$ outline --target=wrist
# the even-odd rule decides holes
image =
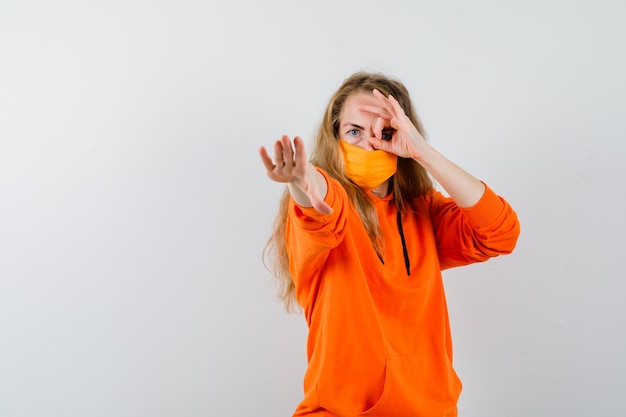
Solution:
[[[422,165],[428,165],[432,161],[439,155],[437,151],[429,145],[427,143],[423,148],[417,151],[415,155],[411,157],[415,161]]]

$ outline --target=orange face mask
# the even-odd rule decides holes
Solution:
[[[376,150],[368,151],[357,146],[348,143],[343,140],[339,140],[339,144],[344,158],[346,174],[352,181],[362,188],[368,191],[373,189],[387,180],[397,171],[397,155],[380,150]]]

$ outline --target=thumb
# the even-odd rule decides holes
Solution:
[[[313,208],[314,208],[319,212],[323,214],[328,215],[333,213],[332,207],[327,203],[324,200],[321,196],[318,187],[313,183],[307,183],[305,191],[308,197]]]

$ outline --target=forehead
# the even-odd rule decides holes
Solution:
[[[340,113],[339,118],[341,122],[345,121],[349,121],[356,118],[370,117],[369,115],[359,110],[359,106],[380,106],[380,104],[372,93],[358,92],[350,95],[345,101]]]

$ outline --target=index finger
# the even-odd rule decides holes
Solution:
[[[380,107],[374,106],[367,105],[363,106],[359,106],[358,108],[360,111],[369,113],[383,118],[389,120],[393,117],[391,113],[386,109]]]

